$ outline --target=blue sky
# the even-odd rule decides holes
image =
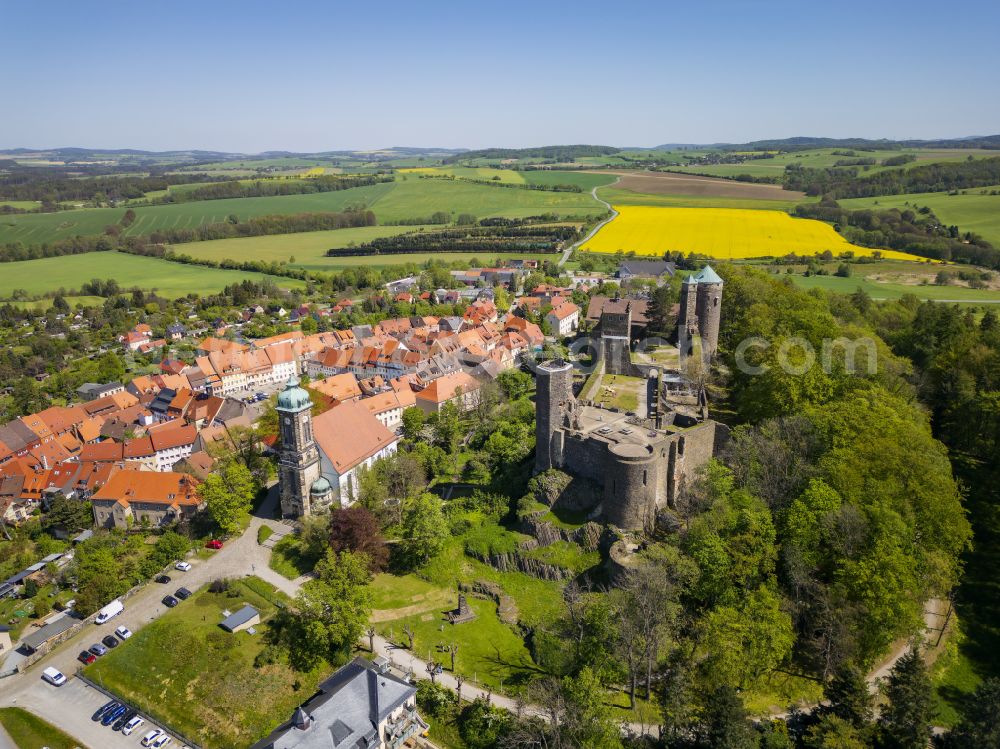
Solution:
[[[98,2],[7,2],[0,12],[0,102],[0,147],[198,148],[237,151],[379,148],[393,145],[471,147],[585,143],[649,146],[664,143],[736,142],[798,135],[933,138],[1000,133],[1000,67],[995,52],[1000,33],[1000,2],[835,2],[588,2],[476,2],[352,2],[172,0],[158,3]]]

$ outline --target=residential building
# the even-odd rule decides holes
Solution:
[[[432,381],[422,390],[415,394],[416,405],[427,414],[437,413],[449,402],[455,402],[463,412],[470,410],[478,405],[480,382],[464,371],[457,371],[442,376]]]
[[[579,325],[579,307],[572,302],[564,301],[546,314],[546,320],[554,336],[563,337],[570,335],[578,329]]]
[[[91,497],[96,525],[103,527],[115,527],[124,529],[145,522],[154,528],[191,516],[201,508],[202,504],[197,492],[198,481],[189,475],[176,473],[162,473],[125,469],[118,472]]]
[[[289,721],[285,722],[264,739],[253,745],[250,749],[397,749],[413,736],[424,733],[429,727],[416,710],[416,687],[400,679],[361,658],[357,658],[337,671],[321,684],[317,693],[297,709]]]

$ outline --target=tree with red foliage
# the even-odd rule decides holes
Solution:
[[[347,551],[364,554],[369,558],[369,571],[376,573],[384,570],[387,566],[389,553],[378,522],[373,514],[360,505],[341,509],[332,509],[330,514],[329,535],[331,548],[336,552]]]

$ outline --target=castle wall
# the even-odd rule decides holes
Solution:
[[[697,297],[697,312],[699,333],[702,339],[702,347],[706,354],[713,355],[717,350],[721,316],[722,285],[713,283],[699,283]]]
[[[538,367],[536,373],[536,452],[535,471],[540,472],[562,464],[560,445],[553,443],[556,432],[562,425],[570,404],[576,402],[572,392],[572,365],[564,362],[547,362]],[[553,452],[557,453],[554,459]]]

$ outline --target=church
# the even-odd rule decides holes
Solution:
[[[398,437],[378,420],[368,409],[358,402],[343,403],[317,416],[312,417],[312,402],[308,392],[292,377],[278,396],[276,409],[279,421],[279,485],[282,516],[299,517],[327,512],[331,507],[348,507],[358,498],[358,472],[380,459],[396,452]]]

